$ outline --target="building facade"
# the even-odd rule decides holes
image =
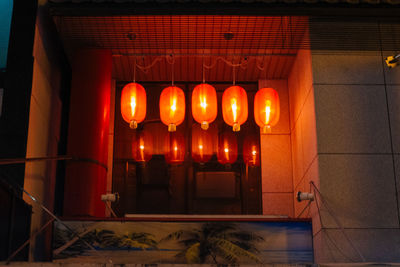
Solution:
[[[119,192],[122,201],[112,206],[119,218],[129,214],[170,214],[265,215],[282,216],[288,220],[311,220],[315,263],[400,262],[399,137],[400,67],[389,67],[385,59],[398,54],[400,42],[398,11],[398,3],[391,1],[264,1],[248,3],[244,1],[221,2],[217,1],[148,2],[130,1],[53,1],[14,1],[12,22],[6,69],[1,75],[4,90],[0,123],[1,159],[53,158],[63,156],[65,160],[44,160],[1,166],[2,174],[10,184],[23,187],[50,210],[65,219],[111,217],[110,213],[100,198],[101,194]],[[240,155],[238,162],[225,166],[192,163],[188,147],[185,163],[176,167],[164,163],[161,136],[154,141],[153,166],[160,171],[146,175],[149,170],[133,161],[129,128],[119,115],[119,96],[124,85],[133,80],[143,84],[147,90],[149,118],[157,121],[159,92],[172,81],[185,89],[187,104],[193,87],[205,79],[216,86],[219,106],[224,89],[233,81],[247,89],[250,104],[257,89],[272,87],[279,93],[281,109],[280,120],[269,134],[257,134],[261,155],[259,167],[249,168]],[[195,181],[195,174],[205,172],[231,172],[248,178],[233,185],[238,191],[236,200],[223,202],[217,195],[206,201],[196,196],[201,185]],[[51,259],[51,229],[47,229],[40,235],[31,239],[30,258],[38,261]],[[37,232],[51,217],[26,194],[20,194],[33,208],[31,233]],[[239,137],[239,149],[255,128],[248,121]],[[146,187],[145,179],[152,179],[163,172],[169,180]],[[314,193],[314,201],[297,201],[298,192]],[[166,131],[159,122],[147,128],[153,133]],[[187,135],[195,127],[188,122],[179,128]],[[208,182],[214,188],[229,188],[229,183]],[[220,114],[216,122],[220,130],[224,123]],[[189,109],[185,120],[193,121]],[[253,111],[249,108],[249,121]]]

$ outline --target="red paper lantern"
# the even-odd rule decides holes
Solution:
[[[153,150],[153,139],[151,134],[144,130],[139,133],[136,134],[133,141],[132,148],[132,154],[135,161],[140,162],[147,162],[152,158]]]
[[[199,126],[200,125],[194,125],[192,128],[192,156],[193,160],[197,162],[202,163],[208,162],[211,158],[213,153],[213,149],[211,136],[209,132],[207,131],[202,130]]]
[[[185,141],[183,136],[181,133],[174,131],[176,132],[169,132],[166,137],[165,142],[165,151],[164,155],[167,163],[170,164],[178,164],[183,162],[185,158]]]
[[[261,88],[256,94],[254,100],[254,117],[257,124],[262,129],[262,133],[267,133],[271,132],[271,126],[276,125],[279,120],[280,112],[280,106],[279,95],[274,89],[270,88]]]
[[[229,125],[233,127],[233,131],[240,131],[240,126],[247,120],[248,114],[248,110],[247,93],[242,87],[238,86],[232,86],[225,90],[222,99],[222,106],[223,118],[225,122]]]
[[[222,164],[231,164],[235,162],[236,162],[238,154],[238,147],[236,137],[232,132],[224,132],[219,136],[218,141],[218,151],[217,155],[218,161]]]
[[[138,123],[142,122],[145,118],[146,114],[146,93],[144,88],[140,84],[136,83],[128,83],[123,89],[121,95],[121,113],[124,120],[129,123],[131,128],[136,129]]]
[[[217,115],[217,96],[216,91],[214,87],[208,84],[202,83],[204,84],[197,85],[194,89],[192,95],[192,113],[193,117],[197,122],[201,124],[202,129],[206,130],[212,122],[216,119]]]
[[[159,104],[160,108],[160,116],[161,120],[164,124],[168,126],[168,131],[172,132],[176,130],[176,126],[182,123],[185,117],[185,96],[183,90],[175,86],[171,86],[164,89],[161,93]]]
[[[250,136],[246,138],[245,139],[243,145],[243,157],[245,164],[249,165],[250,166],[259,166],[260,164],[260,154],[259,143],[256,136]]]

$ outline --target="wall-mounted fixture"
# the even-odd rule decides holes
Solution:
[[[385,62],[386,64],[389,68],[393,68],[397,66],[399,62],[400,58],[400,54],[396,54],[398,55],[389,56],[385,58]]]
[[[306,200],[313,201],[314,199],[314,194],[312,193],[307,192],[303,192],[299,191],[298,193],[297,191],[297,201],[300,202]]]

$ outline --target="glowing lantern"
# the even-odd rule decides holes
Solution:
[[[259,166],[260,162],[260,157],[259,142],[258,142],[256,137],[254,136],[250,136],[244,140],[243,149],[243,157],[245,164],[249,165],[250,166]]]
[[[222,164],[230,164],[234,163],[237,159],[238,153],[238,148],[237,141],[235,135],[231,132],[225,132],[220,135],[218,141],[218,151],[217,155],[218,161]]]
[[[175,86],[171,86],[164,89],[161,94],[159,103],[160,109],[160,116],[161,120],[164,124],[168,126],[168,131],[172,132],[176,131],[176,127],[183,122],[185,115],[185,96],[183,90]]]
[[[174,132],[172,133],[168,133],[166,137],[165,144],[165,151],[164,155],[167,163],[172,164],[178,164],[183,162],[185,158],[185,141],[183,135],[178,132]]]
[[[153,142],[151,134],[145,131],[142,131],[136,135],[133,141],[132,150],[132,154],[135,161],[140,162],[145,162],[149,161],[152,157],[153,149]]]
[[[123,87],[121,97],[121,111],[123,119],[130,124],[131,129],[137,129],[137,124],[141,122],[145,119],[146,113],[146,93],[144,88],[140,84],[136,83],[130,83]]]
[[[229,125],[233,127],[233,131],[240,131],[240,125],[244,123],[247,119],[248,115],[248,107],[247,96],[246,92],[242,87],[238,86],[232,86],[225,90],[222,99],[222,104],[223,118],[225,122]]]
[[[204,131],[200,129],[201,128],[196,125],[192,127],[192,156],[193,160],[197,162],[204,163],[210,160],[212,156],[213,152],[212,140],[210,135],[208,131]]]
[[[279,120],[280,112],[280,108],[279,95],[274,89],[270,88],[262,88],[256,93],[254,101],[254,117],[256,122],[258,126],[262,128],[262,133],[267,133],[271,132],[271,126],[276,125]]]
[[[208,84],[202,83],[204,84],[197,85],[194,89],[192,95],[192,113],[193,117],[197,122],[201,124],[201,129],[207,130],[210,124],[216,119],[217,115],[217,96],[216,91],[214,87]]]

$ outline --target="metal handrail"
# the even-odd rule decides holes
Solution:
[[[35,203],[39,205],[42,210],[43,210],[53,218],[42,226],[38,231],[33,234],[34,237],[39,234],[50,225],[54,220],[61,224],[69,231],[73,234],[73,236],[80,240],[92,250],[96,251],[96,253],[99,253],[94,247],[85,240],[71,228],[47,208],[36,198],[19,185],[15,184],[11,184],[9,179],[2,177],[5,174],[0,174],[0,176],[4,182],[8,184],[12,188],[17,189],[24,193]],[[54,156],[50,157],[24,158],[4,159],[0,159],[0,165],[5,165],[20,164],[29,162],[40,161],[69,160],[86,161],[94,163],[104,167],[103,164],[95,160],[80,158],[76,158],[69,156]],[[7,266],[13,258],[27,245],[30,243],[31,237],[27,240],[10,255],[6,261]],[[105,167],[107,170],[107,165]]]

